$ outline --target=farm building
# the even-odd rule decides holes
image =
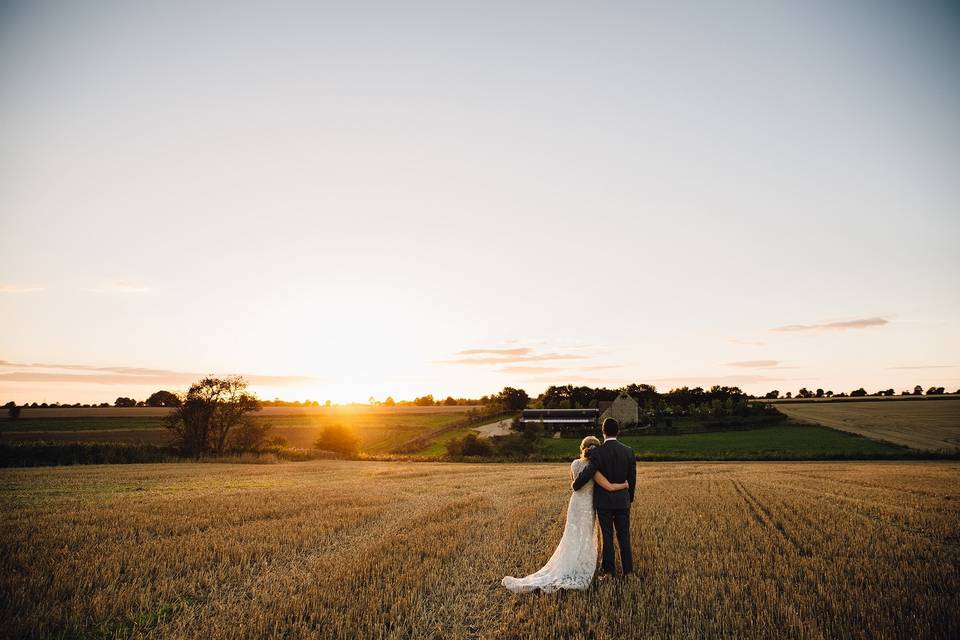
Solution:
[[[598,428],[598,420],[600,413],[598,409],[524,409],[521,419],[521,423],[534,422],[542,423],[546,432],[550,433],[571,434],[581,434],[595,433]]]
[[[626,392],[622,392],[612,401],[603,401],[598,404],[598,409],[600,413],[599,420],[602,424],[603,419],[610,417],[616,419],[623,428],[627,428],[637,425],[639,421],[639,402]]]

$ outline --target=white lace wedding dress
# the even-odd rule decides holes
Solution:
[[[563,535],[555,551],[545,566],[535,573],[522,578],[504,577],[501,583],[509,590],[517,593],[533,591],[538,588],[545,592],[551,592],[561,589],[588,589],[597,565],[597,539],[595,533],[595,514],[593,506],[593,494],[594,482],[591,480],[578,491],[572,493],[568,505],[566,522]],[[575,478],[586,463],[586,460],[578,459],[571,464],[571,474]]]

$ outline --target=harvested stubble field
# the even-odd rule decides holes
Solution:
[[[858,401],[793,402],[785,401],[776,403],[777,409],[794,419],[817,424],[921,450],[960,450],[960,397],[937,397],[928,399],[910,398],[867,399]]]
[[[640,465],[633,517],[638,576],[627,582],[606,582],[581,593],[511,595],[498,585],[502,575],[531,573],[548,558],[561,534],[568,492],[566,465],[420,464],[323,461],[269,465],[171,464],[3,470],[0,474],[0,504],[5,515],[0,533],[0,631],[5,637],[250,637],[473,638],[765,637],[830,638],[956,637],[960,632],[960,464],[953,462],[869,463],[664,463]]]

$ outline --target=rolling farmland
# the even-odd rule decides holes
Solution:
[[[776,408],[793,419],[814,423],[921,450],[960,450],[960,398],[949,397],[926,400],[901,400],[897,398],[838,402],[777,402]]]
[[[361,410],[348,408],[306,408],[268,407],[252,415],[255,421],[271,425],[270,437],[282,437],[293,447],[310,448],[327,425],[337,424],[349,427],[360,437],[362,450],[372,453],[387,453],[403,442],[444,428],[462,420],[468,407],[365,407]],[[3,437],[10,441],[48,440],[73,442],[77,441],[130,442],[165,445],[171,442],[171,433],[162,426],[162,419],[169,410],[149,408],[124,409],[120,408],[95,409],[27,409],[19,420],[0,420]]]
[[[825,463],[661,463],[640,465],[632,534],[639,573],[631,581],[596,584],[586,593],[516,596],[499,587],[500,577],[534,572],[550,555],[561,534],[569,489],[566,465],[318,462],[266,465],[168,464],[0,470],[0,503],[6,515],[0,533],[0,636],[14,638],[47,637],[423,637],[446,638],[780,637],[829,638],[956,637],[960,632],[960,464],[953,462]]]

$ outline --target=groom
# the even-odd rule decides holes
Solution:
[[[617,441],[619,425],[615,419],[607,417],[603,422],[604,444],[590,451],[588,463],[574,481],[572,487],[575,492],[592,479],[598,470],[612,483],[629,482],[629,490],[607,491],[595,484],[593,492],[594,506],[596,510],[602,534],[602,575],[614,574],[615,566],[613,535],[615,529],[618,542],[622,567],[625,575],[632,573],[633,566],[629,527],[630,509],[634,498],[636,486],[636,462],[633,450],[628,446]]]

